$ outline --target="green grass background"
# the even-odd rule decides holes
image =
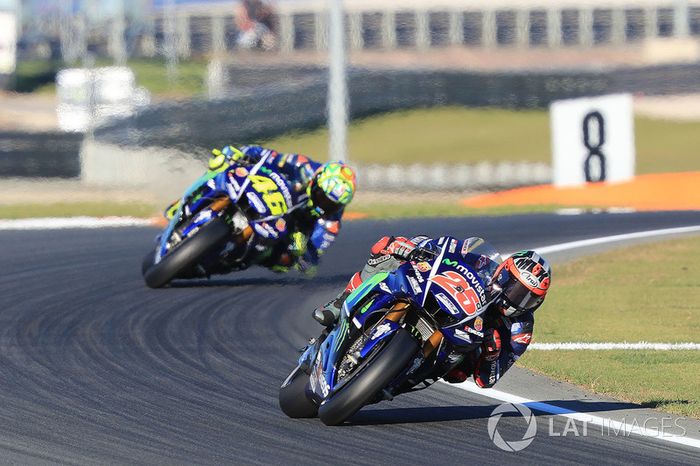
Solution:
[[[574,261],[554,268],[552,286],[545,303],[537,312],[533,341],[542,342],[700,342],[700,237],[631,247]],[[656,407],[679,414],[700,417],[700,351],[538,351],[528,351],[518,363],[555,378],[566,380],[617,398]]]
[[[350,160],[356,163],[466,163],[520,161],[551,163],[549,116],[547,110],[519,110],[484,108],[443,107],[438,108],[410,110],[375,116],[351,122],[348,135]],[[637,174],[700,170],[700,123],[658,120],[636,117],[635,121],[637,164]],[[310,132],[289,134],[263,142],[270,147],[285,152],[304,153],[322,160],[328,159],[328,134],[325,128]]]
[[[143,59],[130,59],[127,64],[134,72],[138,85],[143,86],[158,98],[183,98],[203,94],[206,90],[205,86],[207,70],[207,60],[188,60],[180,61],[177,66],[177,73],[174,79],[170,80],[168,76],[165,60],[161,59]],[[66,64],[60,61],[45,60],[18,61],[16,73],[16,91],[24,92],[55,93],[55,75],[60,69],[79,66],[81,64]],[[96,61],[95,66],[112,66],[112,61],[100,59]]]

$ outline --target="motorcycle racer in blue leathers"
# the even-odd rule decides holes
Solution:
[[[286,178],[291,186],[292,196],[299,202],[284,217],[289,233],[289,241],[276,245],[266,261],[260,264],[278,272],[287,272],[291,267],[313,276],[321,255],[329,248],[336,238],[339,232],[344,209],[351,201],[356,189],[356,178],[353,169],[341,162],[321,163],[312,160],[302,154],[285,154],[258,146],[243,146],[239,148],[227,146],[220,150],[213,149],[208,168],[213,171],[221,170],[235,164],[244,165],[254,165],[265,157],[264,166]]]
[[[444,380],[451,383],[463,382],[471,375],[477,385],[483,388],[492,387],[526,350],[531,340],[534,327],[534,313],[544,300],[551,281],[551,268],[548,262],[534,251],[526,250],[517,253],[503,261],[497,251],[480,238],[472,237],[456,243],[452,248],[461,248],[463,254],[477,251],[481,254],[474,267],[487,287],[491,309],[484,324],[484,339],[479,351],[467,354],[463,361],[443,376]],[[371,249],[370,256],[363,270],[353,276],[343,293],[329,303],[314,310],[314,318],[323,325],[332,326],[336,321],[345,298],[366,280],[379,272],[392,272],[406,261],[418,262],[432,259],[431,251],[438,250],[445,238],[432,239],[423,235],[411,238],[401,237],[382,237]]]

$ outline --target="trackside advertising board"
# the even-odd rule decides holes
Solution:
[[[555,101],[550,106],[550,121],[553,159],[554,185],[561,187],[582,185],[589,182],[622,182],[634,178],[635,162],[633,103],[631,94],[615,94],[598,97],[571,99]]]
[[[0,74],[5,75],[9,75],[15,73],[16,61],[16,53],[17,31],[16,18],[13,13],[0,11]]]

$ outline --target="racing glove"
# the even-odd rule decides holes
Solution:
[[[485,332],[484,339],[482,343],[482,358],[485,360],[490,362],[498,359],[500,355],[501,349],[501,341],[499,332],[495,329]]]
[[[407,238],[403,237],[384,236],[371,248],[371,256],[375,258],[381,256],[390,255],[403,260],[408,260],[410,254],[417,246]]]
[[[214,149],[212,150],[212,154],[209,160],[208,165],[209,170],[213,172],[221,171],[225,169],[233,163],[240,162],[246,162],[247,159],[244,153],[232,146],[227,146],[222,149],[224,150]]]

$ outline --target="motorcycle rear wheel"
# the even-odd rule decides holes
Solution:
[[[357,373],[351,375],[351,379],[344,384],[339,391],[334,393],[320,405],[318,415],[322,422],[327,425],[340,425],[357,412],[381,390],[387,386],[397,375],[406,368],[420,346],[415,338],[407,331],[400,328],[391,339],[367,365],[359,368]]]
[[[154,252],[150,252],[144,259],[142,270],[145,283],[151,288],[159,288],[165,285],[182,273],[195,266],[204,255],[215,247],[230,235],[230,229],[223,218],[218,217],[203,226],[194,235],[184,240],[156,264],[153,264]],[[146,264],[150,256],[150,267]]]

